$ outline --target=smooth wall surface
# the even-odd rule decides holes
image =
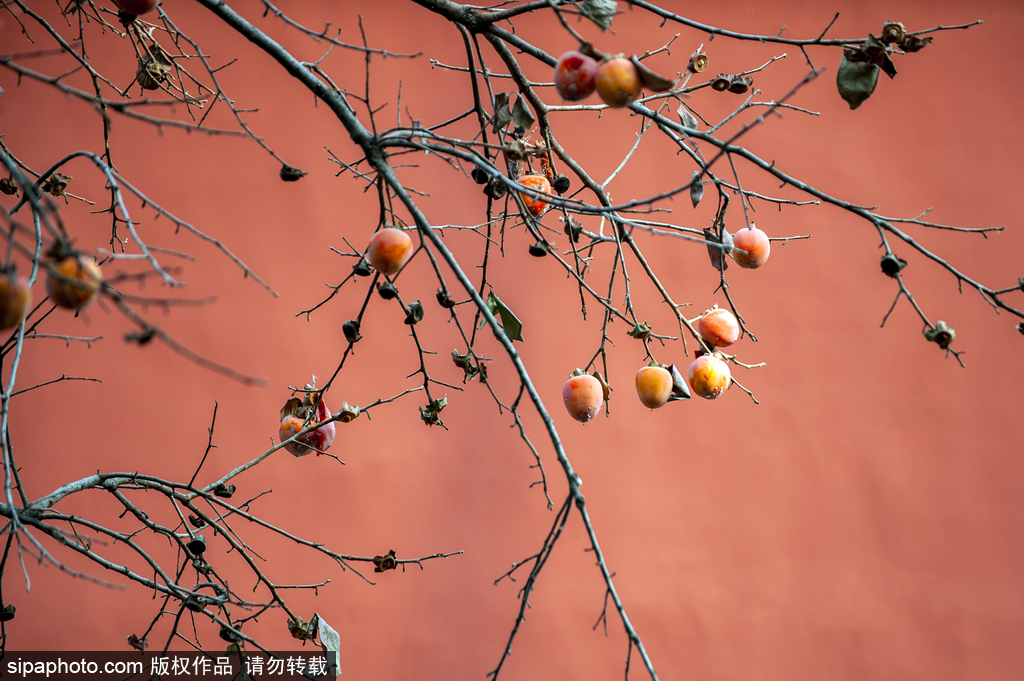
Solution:
[[[757,272],[730,268],[731,294],[759,340],[734,346],[742,362],[768,366],[735,374],[761,404],[733,388],[720,400],[670,404],[652,414],[634,398],[633,377],[645,354],[621,322],[610,325],[611,415],[581,427],[560,406],[560,388],[573,368],[588,362],[601,340],[601,307],[590,301],[583,321],[577,288],[552,258],[530,258],[521,226],[506,230],[504,259],[490,259],[489,282],[525,324],[521,354],[559,429],[623,601],[662,679],[1011,680],[1024,676],[1024,434],[1021,429],[1024,336],[966,285],[904,244],[893,248],[910,262],[904,279],[928,315],[955,325],[966,370],[922,338],[920,321],[904,299],[878,328],[898,289],[879,269],[879,236],[872,226],[835,207],[755,203],[755,222],[773,236],[814,235],[810,240],[775,243],[769,262]],[[193,254],[181,273],[189,297],[217,296],[215,305],[146,313],[189,348],[268,383],[251,389],[190,363],[158,343],[140,347],[122,342],[129,323],[108,306],[94,305],[79,318],[55,312],[40,332],[102,339],[89,345],[42,338],[27,343],[16,386],[24,388],[65,375],[102,379],[49,385],[12,400],[10,437],[31,499],[97,471],[137,471],[188,481],[203,455],[215,402],[218,406],[213,451],[196,480],[205,484],[268,448],[289,386],[331,376],[344,350],[342,323],[357,313],[366,293],[363,279],[307,318],[296,314],[317,304],[350,271],[343,237],[361,249],[377,225],[377,197],[328,157],[358,158],[341,125],[272,62],[193,3],[164,0],[170,18],[219,64],[241,59],[217,75],[257,134],[308,177],[282,184],[277,163],[249,139],[191,134],[114,117],[112,151],[119,171],[162,207],[222,241],[281,295],[274,299],[211,246],[132,203],[147,243]],[[238,522],[270,578],[281,584],[330,584],[288,596],[303,617],[318,612],[341,633],[344,679],[482,678],[496,666],[518,611],[518,582],[493,581],[538,550],[556,514],[548,510],[531,453],[479,382],[449,390],[444,431],[419,422],[420,395],[407,396],[339,429],[335,460],[278,453],[235,481],[253,509],[275,525],[348,554],[412,557],[464,549],[464,554],[364,581],[329,560]],[[1007,226],[989,237],[908,226],[907,233],[969,275],[997,287],[1011,287],[1024,272],[1020,176],[1024,12],[1016,2],[779,2],[664,3],[698,21],[744,32],[814,38],[840,10],[829,36],[862,37],[892,18],[912,30],[984,20],[980,27],[937,34],[933,46],[895,60],[900,73],[854,112],[836,94],[837,49],[807,51],[826,72],[789,101],[819,116],[790,109],[747,133],[741,144],[830,195],[892,215],[966,227]],[[370,45],[420,57],[372,59],[370,93],[381,129],[395,125],[400,86],[401,117],[432,125],[465,112],[472,99],[467,75],[433,63],[465,67],[463,44],[453,25],[408,2],[335,3],[282,2],[292,18],[318,30],[329,20],[356,44],[360,12]],[[502,679],[622,679],[627,641],[617,616],[594,631],[606,592],[576,513],[543,572]],[[25,558],[31,592],[15,562],[7,565],[2,597],[19,609],[7,629],[7,649],[122,649],[127,635],[145,631],[163,600],[49,544],[66,566],[118,584],[102,587]],[[807,74],[807,62],[792,46],[730,41],[660,20],[623,4],[611,35],[577,24],[604,51],[643,54],[679,35],[670,50],[647,61],[657,71],[675,74],[702,41],[712,61],[707,74],[747,70],[787,53],[755,76],[756,101],[779,99]],[[101,123],[89,106],[0,68],[0,132],[14,154],[38,171],[75,149],[102,150]],[[418,385],[416,351],[396,306],[372,295],[359,342],[328,401],[363,405]],[[555,133],[565,148],[599,180],[610,176],[634,143],[641,121],[622,111],[551,114]],[[434,158],[412,153],[401,172],[435,226],[481,224],[486,201],[473,181]],[[724,300],[703,246],[640,234],[637,239],[664,286],[695,313]],[[433,376],[462,386],[448,355],[464,344],[433,299],[437,284],[428,260],[418,256],[399,281],[403,298],[425,302],[420,330]],[[693,167],[652,130],[608,190],[616,202],[655,194],[687,182]],[[636,313],[664,334],[677,335],[671,314],[634,260],[627,258]],[[98,67],[121,87],[135,75],[130,44],[93,32],[87,47]],[[110,247],[110,218],[74,201],[61,214],[81,248]],[[235,5],[300,59],[314,62],[327,50],[246,1]],[[104,493],[92,491],[70,498],[57,507],[127,531],[138,529]],[[515,30],[555,56],[576,45],[549,13],[518,18]],[[337,48],[322,64],[340,86],[364,95],[365,64],[360,54]],[[542,456],[556,509],[567,488],[538,417],[524,408],[524,421]],[[711,191],[696,211],[683,196],[652,217],[699,229],[715,214]],[[22,15],[36,46],[4,12],[0,53],[49,48],[43,31]],[[508,404],[519,385],[498,344],[485,339],[494,386]],[[245,629],[273,647],[292,649],[283,614],[273,610]],[[743,99],[704,89],[687,101],[711,122],[729,114]],[[478,234],[451,229],[444,236],[474,278],[484,242]],[[75,161],[71,191],[104,204],[103,180],[86,161]],[[806,201],[806,197],[737,161],[745,189]],[[212,536],[210,553],[244,595],[255,582]],[[605,292],[611,255],[599,250],[588,280]],[[174,513],[153,494],[132,497],[165,522]],[[70,62],[45,57],[27,63],[45,73],[63,73]],[[659,361],[689,363],[676,343],[654,349]],[[549,68],[519,57],[532,80],[549,82]],[[200,641],[214,650],[223,645],[210,625],[199,623]],[[222,103],[208,122],[229,129],[233,121]],[[96,549],[146,571],[118,546]],[[55,25],[66,26],[51,3],[34,3]],[[160,647],[170,629],[165,617],[149,636]],[[174,562],[166,543],[147,540],[155,556]],[[468,117],[449,134],[472,137],[475,123]],[[150,280],[142,295],[179,296]],[[739,115],[731,130],[756,119],[756,110]],[[498,58],[485,46],[487,67],[501,72]],[[630,678],[645,677],[634,653]],[[729,228],[744,224],[735,204]],[[89,89],[78,73],[67,82]]]

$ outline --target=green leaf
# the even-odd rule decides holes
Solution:
[[[488,296],[487,300],[487,304],[492,314],[497,315],[501,322],[502,327],[506,335],[510,340],[524,342],[522,334],[522,324],[511,310],[491,291]]]
[[[844,100],[849,104],[851,109],[856,109],[873,93],[878,80],[879,68],[876,64],[866,61],[850,61],[844,52],[841,60],[837,75],[837,85],[839,93]]]

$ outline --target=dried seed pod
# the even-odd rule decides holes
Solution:
[[[485,186],[483,191],[489,198],[496,200],[501,199],[506,194],[507,188],[501,180],[496,178],[491,178]]]
[[[14,182],[12,178],[2,178],[0,181],[0,193],[7,195],[17,196],[19,192],[19,188]]]
[[[719,74],[716,78],[711,81],[711,88],[720,92],[728,90],[732,82],[733,76],[726,74]]]
[[[171,61],[159,46],[154,44],[138,59],[136,79],[140,86],[145,90],[157,90],[167,81],[171,70]]]
[[[686,68],[693,73],[699,73],[704,71],[708,67],[709,60],[706,54],[699,50],[693,53]]]
[[[443,308],[450,309],[455,306],[455,301],[450,296],[447,290],[443,287],[439,287],[436,294],[436,298],[438,302]]]
[[[890,277],[894,278],[896,274],[902,270],[907,265],[907,261],[891,253],[889,253],[881,258],[881,268],[884,274]]]
[[[347,320],[343,325],[342,329],[345,337],[348,343],[353,344],[359,341],[362,337],[359,331],[360,327],[360,322],[352,320]]]
[[[350,405],[344,400],[338,413],[339,414],[337,419],[343,423],[349,423],[358,417],[360,413],[360,409],[358,406]]]
[[[352,268],[355,275],[364,277],[372,275],[372,271],[369,262],[364,258],[360,258],[359,262]]]
[[[742,94],[747,92],[753,82],[753,77],[749,76],[744,77],[738,76],[734,76],[731,81],[728,88],[729,92],[736,94]]]
[[[195,556],[199,556],[203,554],[207,547],[205,536],[201,535],[196,535],[187,542],[186,547],[191,554]]]
[[[903,24],[899,22],[886,21],[883,25],[881,34],[883,42],[888,43],[899,43],[903,41],[906,35],[905,28]]]
[[[395,298],[397,294],[397,288],[390,282],[386,282],[377,284],[377,291],[383,299],[388,300]]]
[[[424,315],[424,309],[422,305],[419,301],[413,301],[408,304],[408,313],[404,321],[405,325],[413,325],[423,320]]]
[[[56,197],[64,195],[66,191],[67,186],[73,177],[64,175],[58,172],[53,172],[41,185],[42,190]]]
[[[636,323],[633,329],[627,332],[627,335],[640,340],[647,340],[650,336],[652,330],[649,324],[645,321],[642,323]]]
[[[242,640],[241,636],[230,628],[224,625],[221,625],[219,636],[224,640],[230,643],[236,643]],[[235,629],[241,629],[236,624]]]
[[[0,610],[0,622],[6,622],[14,619],[16,611],[14,604],[9,604]]]
[[[299,169],[287,165],[283,165],[280,171],[280,177],[283,181],[290,182],[298,181],[301,177],[305,176],[307,173]]]
[[[927,329],[923,332],[926,339],[939,345],[939,347],[946,350],[956,337],[954,328],[950,326],[945,322],[940,320],[936,324],[933,329]]]
[[[193,596],[189,596],[184,602],[184,606],[191,611],[196,612],[201,612],[204,608],[206,604],[206,599]]]
[[[228,485],[219,484],[214,489],[214,495],[223,498],[231,498],[234,494],[236,490],[236,486],[233,484]]]
[[[538,241],[529,247],[529,254],[535,257],[545,257],[550,251],[548,245],[542,241]]]
[[[478,184],[482,185],[488,183],[488,174],[481,167],[474,165],[471,175],[472,179]]]
[[[562,174],[558,174],[552,182],[552,187],[557,193],[561,195],[568,191],[571,185],[570,179],[566,176]]]
[[[391,549],[385,556],[376,556],[372,559],[375,566],[374,572],[383,572],[389,570],[394,570],[397,566],[395,551]]]

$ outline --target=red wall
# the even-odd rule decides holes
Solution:
[[[530,259],[521,228],[505,234],[506,259],[491,262],[491,283],[524,323],[523,355],[582,480],[589,510],[627,610],[663,679],[1017,679],[1024,673],[1024,471],[1019,416],[1024,375],[1016,322],[903,244],[894,250],[911,261],[904,278],[929,316],[955,325],[966,370],[921,337],[919,320],[904,300],[880,330],[897,287],[879,272],[878,235],[869,224],[833,207],[757,205],[756,223],[774,236],[814,235],[776,248],[760,271],[729,270],[733,296],[760,342],[739,342],[740,360],[768,367],[736,373],[761,404],[734,389],[717,402],[691,400],[650,413],[633,397],[632,376],[645,358],[621,322],[611,325],[611,416],[581,427],[558,404],[567,373],[589,360],[601,338],[599,307],[581,320],[577,290],[552,259]],[[287,387],[331,375],[345,347],[340,325],[359,311],[364,289],[351,286],[308,320],[295,314],[319,301],[351,266],[327,247],[361,246],[376,226],[376,198],[348,175],[337,179],[324,147],[350,161],[356,155],[340,124],[267,58],[190,3],[166,2],[173,20],[221,64],[238,54],[240,63],[217,74],[259,135],[308,177],[295,184],[280,183],[277,163],[250,141],[152,128],[115,116],[113,151],[118,170],[168,210],[222,240],[281,294],[272,298],[213,248],[132,204],[146,242],[194,254],[182,273],[188,296],[217,295],[214,306],[147,313],[183,343],[208,357],[268,380],[266,388],[248,388],[182,359],[158,343],[140,348],[121,341],[129,326],[118,313],[96,304],[79,318],[54,313],[41,332],[104,338],[90,346],[43,339],[27,342],[17,385],[24,388],[65,374],[103,379],[44,387],[13,400],[10,435],[30,498],[97,471],[139,471],[187,481],[204,452],[214,402],[219,403],[213,452],[197,480],[210,481],[270,446]],[[330,562],[237,521],[271,580],[292,585],[332,580],[319,593],[289,592],[298,613],[320,612],[341,634],[345,678],[481,678],[497,663],[518,609],[518,582],[492,583],[514,563],[538,551],[551,522],[529,451],[479,383],[448,395],[447,431],[419,423],[419,396],[408,396],[340,428],[333,451],[348,463],[279,453],[238,479],[238,500],[272,489],[252,509],[280,527],[350,554],[409,557],[462,549],[465,554],[365,582]],[[891,216],[913,217],[930,206],[935,222],[972,227],[1007,225],[991,238],[907,227],[914,238],[989,285],[1009,288],[1022,274],[1020,175],[1024,12],[1014,2],[708,2],[692,18],[741,31],[814,37],[841,10],[831,36],[863,36],[893,18],[913,29],[984,19],[984,26],[938,34],[926,51],[897,59],[900,74],[854,112],[835,93],[836,50],[809,51],[828,70],[791,101],[822,116],[789,111],[746,134],[743,145],[826,192]],[[616,617],[594,632],[605,590],[577,514],[573,515],[539,582],[504,674],[516,679],[621,679],[627,642]],[[399,79],[402,110],[429,125],[465,111],[471,95],[465,75],[431,67],[430,60],[465,65],[461,41],[451,25],[408,3],[302,3],[286,8],[317,29],[330,17],[348,41],[359,42],[358,11],[373,46],[424,54],[415,60],[373,59],[371,93],[383,126],[394,125]],[[107,589],[26,560],[32,591],[9,562],[2,596],[19,609],[8,629],[8,649],[122,649],[127,634],[144,632],[160,604],[142,587]],[[673,74],[703,40],[714,72],[737,72],[789,52],[754,79],[766,99],[781,97],[808,71],[799,49],[715,39],[626,8],[610,36],[580,25],[606,51],[644,52],[681,33],[671,52],[652,58],[652,67]],[[38,171],[72,149],[102,149],[100,119],[86,106],[0,68],[0,127],[11,150]],[[373,295],[358,344],[329,399],[363,405],[416,385],[417,357],[396,307]],[[601,180],[630,148],[641,121],[621,111],[552,116],[561,143]],[[694,312],[723,301],[703,246],[640,235],[641,247],[677,301],[692,302]],[[477,186],[433,158],[409,155],[422,168],[402,170],[434,224],[478,224],[485,204]],[[693,168],[651,131],[610,192],[617,203],[685,183]],[[422,335],[438,380],[460,381],[446,355],[462,344],[432,298],[437,282],[421,256],[400,279],[403,297],[425,301]],[[117,38],[92,35],[88,51],[119,86],[135,75],[131,47]],[[80,247],[106,246],[110,221],[73,201],[61,214]],[[638,317],[671,334],[672,316],[632,259],[628,259]],[[238,9],[306,61],[325,50],[246,2]],[[57,507],[134,531],[106,494],[87,491]],[[517,20],[516,29],[554,55],[574,45],[547,14]],[[323,64],[342,86],[361,94],[365,69],[360,55],[337,49]],[[542,454],[557,507],[567,487],[535,414],[523,416]],[[514,401],[518,385],[496,342],[482,341],[501,399]],[[26,19],[37,47],[27,46],[10,14],[3,13],[2,52],[48,48],[43,31]],[[103,202],[102,180],[84,161],[69,165],[73,191]],[[294,647],[278,611],[245,630],[279,648]],[[711,120],[728,113],[741,98],[704,90],[690,101]],[[215,537],[209,552],[244,595],[254,583]],[[484,242],[476,235],[448,231],[445,236],[472,274]],[[707,226],[715,206],[666,203],[678,225]],[[798,197],[739,162],[743,186],[774,195]],[[72,569],[110,578],[50,543],[49,548]],[[162,520],[171,512],[154,494],[133,496]],[[655,351],[660,361],[688,362],[675,344]],[[60,74],[69,62],[37,58],[31,67]],[[610,261],[606,250],[591,275],[598,291]],[[522,59],[534,80],[549,80],[550,70]],[[216,632],[202,624],[201,642],[218,648]],[[173,562],[163,542],[149,541],[150,550]],[[149,640],[159,646],[168,631],[163,621]],[[231,127],[220,104],[210,120]],[[146,294],[177,295],[150,282]],[[129,561],[120,546],[98,549]],[[469,120],[451,134],[472,134]]]

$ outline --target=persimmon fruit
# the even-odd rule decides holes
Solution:
[[[114,0],[121,10],[128,14],[138,16],[152,11],[158,5],[157,0]]]
[[[770,254],[770,239],[763,231],[751,224],[749,228],[740,229],[733,237],[735,250],[731,252],[731,257],[741,268],[754,269],[761,267],[767,260]]]
[[[307,393],[303,401],[292,397],[281,410],[281,420],[279,430],[279,442],[284,442],[303,429],[308,418],[312,423],[327,422],[286,445],[285,449],[297,457],[304,456],[314,451],[319,454],[328,450],[332,445],[336,435],[336,425],[323,399],[316,405],[318,393]]]
[[[0,276],[0,330],[5,330],[17,327],[25,317],[32,300],[31,290],[26,278],[4,274]]]
[[[587,423],[599,413],[604,401],[603,388],[596,377],[582,373],[574,375],[564,384],[562,394],[564,403],[569,414],[573,419],[582,423]]]
[[[638,371],[635,378],[635,383],[639,399],[644,406],[652,410],[662,407],[668,400],[672,393],[673,385],[672,376],[668,370],[660,366],[645,366]]]
[[[411,238],[405,231],[390,227],[376,231],[370,239],[367,254],[368,262],[379,272],[388,276],[393,276],[407,263],[413,252],[413,243]]]
[[[596,88],[603,102],[613,108],[619,108],[627,106],[639,96],[642,88],[642,83],[637,69],[631,61],[622,57],[617,57],[604,62],[599,67],[596,79]]]
[[[715,355],[702,355],[691,363],[688,373],[688,381],[693,392],[706,399],[714,399],[720,396],[729,386],[731,382],[731,373],[727,363]]]
[[[76,256],[72,255],[65,258],[58,263],[48,268],[46,285],[49,297],[54,304],[65,309],[81,310],[92,301],[100,288],[102,277],[101,270],[93,257]]]
[[[562,55],[556,64],[554,72],[554,81],[556,90],[563,100],[570,101],[578,101],[588,97],[596,90],[596,79],[599,68],[597,61],[590,57],[575,51],[569,51]]]
[[[740,334],[740,329],[737,319],[730,311],[716,307],[707,311],[698,321],[697,328],[698,332],[705,342],[714,347],[727,347],[738,341]]]
[[[548,194],[552,194],[552,188],[547,178],[542,175],[534,174],[528,174],[519,179],[520,183],[537,191]],[[550,205],[542,199],[521,192],[520,195],[528,211],[535,217],[540,217]]]

